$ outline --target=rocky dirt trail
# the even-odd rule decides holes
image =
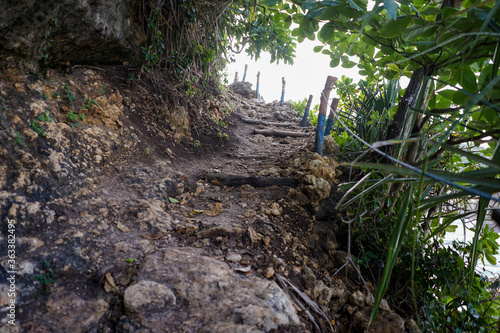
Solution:
[[[325,157],[313,153],[314,129],[297,127],[299,120],[290,107],[251,98],[252,90],[244,82],[233,85],[229,94],[232,112],[227,118],[219,117],[193,130],[193,139],[184,145],[165,140],[156,122],[146,121],[147,107],[156,97],[136,97],[131,88],[115,78],[121,74],[108,68],[107,76],[96,70],[80,69],[71,80],[56,74],[50,82],[31,81],[20,78],[2,82],[2,130],[0,194],[1,219],[16,221],[17,270],[16,277],[16,326],[8,323],[9,284],[0,285],[0,332],[364,332],[374,302],[352,268],[334,276],[335,271],[346,262],[346,231],[333,207],[338,194],[334,191],[342,176],[335,154],[338,150],[330,136],[325,143]],[[414,322],[395,313],[384,301],[377,321],[369,332],[417,332]],[[67,94],[70,89],[83,101],[94,101],[82,126],[76,129],[64,117],[64,107],[72,102],[58,100],[56,93]],[[27,121],[9,110],[30,109],[34,118],[42,114],[57,116],[54,122],[43,122],[45,136],[21,125]],[[174,137],[186,129],[186,108],[175,109],[176,118],[167,119]],[[1,258],[2,284],[8,276],[7,227],[2,221]],[[301,137],[255,135],[255,130],[272,129],[309,134]],[[250,123],[248,119],[293,124],[287,127]],[[226,102],[212,101],[206,104],[221,108],[228,106]],[[216,134],[208,137],[202,133],[205,128],[216,128]],[[227,185],[228,176],[251,176],[251,178],[228,178],[239,183]],[[11,144],[22,136],[25,144]]]

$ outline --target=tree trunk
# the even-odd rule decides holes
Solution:
[[[389,125],[385,140],[389,140],[394,139],[407,138],[411,132],[413,116],[414,112],[409,112],[410,108],[415,107],[422,85],[425,71],[424,68],[420,68],[413,73],[408,86],[400,102],[392,123]]]

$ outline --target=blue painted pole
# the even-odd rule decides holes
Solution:
[[[248,66],[249,65],[245,64],[244,74],[242,80],[242,82],[244,82],[246,78]]]
[[[315,150],[318,154],[323,155],[323,146],[325,129],[326,113],[328,106],[328,102],[331,90],[333,86],[337,79],[337,78],[328,75],[325,85],[324,89],[321,94],[320,106],[319,110],[318,121],[316,131]]]
[[[305,108],[303,117],[301,123],[301,127],[304,127],[308,125],[308,120],[309,112],[312,101],[313,95],[309,95],[309,98]]]
[[[331,132],[333,125],[333,117],[330,117],[331,113],[332,114],[331,111],[329,117],[327,118],[325,131],[325,135],[328,136]]]
[[[330,112],[326,123],[325,134],[325,135],[329,135],[331,132],[333,125],[334,117],[334,113],[336,112],[338,105],[339,100],[338,98],[334,98],[332,101],[330,109]]]
[[[317,123],[316,133],[315,146],[315,151],[322,156],[323,152],[324,133],[325,129],[325,120],[326,116],[325,115],[320,113],[318,116]]]
[[[238,80],[238,72],[235,72],[234,82],[237,82]]]
[[[260,72],[258,72],[257,75],[256,93],[256,98],[258,99],[260,95],[259,93],[260,79]]]
[[[286,82],[284,77],[282,77],[282,92],[281,97],[280,106],[283,106],[284,104],[285,88]]]

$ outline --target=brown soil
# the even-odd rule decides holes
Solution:
[[[52,188],[51,193],[26,195],[27,200],[48,205],[55,214],[54,222],[47,226],[40,217],[16,217],[21,223],[17,236],[42,242],[40,247],[20,243],[18,249],[23,259],[35,265],[34,271],[21,277],[18,285],[22,291],[19,318],[23,332],[57,331],[64,324],[71,323],[71,305],[60,311],[58,300],[73,292],[88,305],[103,298],[109,305],[108,311],[91,325],[89,332],[141,331],[141,328],[125,330],[132,325],[123,304],[123,291],[132,284],[145,256],[159,249],[170,247],[194,247],[202,250],[203,254],[215,258],[227,258],[228,254],[237,253],[242,259],[227,264],[233,269],[251,267],[250,275],[276,279],[276,272],[321,304],[321,296],[313,292],[320,283],[333,290],[341,286],[347,296],[357,290],[364,291],[364,286],[352,270],[333,276],[342,263],[341,255],[346,249],[346,233],[336,212],[332,211],[316,219],[314,206],[302,203],[293,196],[294,190],[288,187],[272,186],[264,188],[254,188],[248,185],[229,187],[202,179],[202,172],[247,175],[276,175],[272,168],[281,171],[299,155],[308,151],[307,147],[314,137],[298,138],[257,138],[251,133],[257,126],[242,122],[239,109],[231,111],[216,109],[201,116],[198,112],[206,101],[186,98],[182,87],[161,77],[138,76],[137,72],[122,66],[102,67],[102,84],[110,90],[121,90],[123,96],[129,91],[130,99],[124,101],[124,112],[120,119],[123,127],[139,138],[133,148],[124,150],[117,147],[103,166],[71,176],[69,184],[50,177],[45,187]],[[328,320],[306,307],[321,331],[330,331],[330,322],[336,332],[349,332],[352,324],[345,297],[329,298],[323,306]],[[167,114],[161,112],[160,104],[168,110],[182,104],[189,110],[190,132],[178,139]],[[109,264],[119,271],[125,259],[135,259],[127,267],[127,274],[112,273],[118,292],[105,291],[103,279]],[[303,326],[289,326],[278,328],[274,332],[316,332],[317,328],[305,311],[298,309]],[[7,82],[9,109],[25,109],[29,107],[22,93]],[[144,217],[152,211],[156,214],[167,214],[173,220],[166,230]],[[46,145],[41,138],[25,148],[33,150],[35,158],[46,158]],[[56,79],[84,82],[82,69],[75,68],[71,78],[55,73]],[[55,285],[41,283],[40,277],[50,277],[49,267],[54,273]],[[18,175],[12,166],[6,179],[12,183]],[[165,331],[175,331],[180,314]],[[16,146],[8,151],[14,158],[4,158],[10,163],[14,163]],[[329,200],[334,203],[339,197],[333,188]],[[7,207],[2,209],[2,221],[10,214]],[[258,240],[251,239],[250,229],[257,231]],[[156,204],[163,209],[163,213],[150,208]],[[314,274],[305,279],[306,267]],[[119,243],[123,243],[123,252],[116,250]],[[129,73],[136,74],[134,82],[129,79]],[[212,91],[213,98],[224,99]],[[162,185],[166,190],[153,190]],[[4,123],[5,129],[12,123]],[[273,267],[275,274],[268,273]]]

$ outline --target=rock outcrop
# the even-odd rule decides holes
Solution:
[[[39,61],[52,66],[58,66],[62,63],[79,64],[115,64],[127,61],[137,61],[140,49],[138,45],[146,39],[141,33],[139,27],[132,23],[131,16],[133,1],[129,0],[121,1],[111,1],[107,0],[91,1],[71,0],[37,1],[32,0],[24,1],[9,0],[3,2],[0,14],[0,68],[13,67],[21,68],[27,71],[38,72]]]
[[[177,248],[161,250],[145,257],[134,283],[125,290],[124,299],[124,306],[131,319],[154,332],[162,332],[167,325],[174,330],[181,331],[187,326],[202,332],[268,332],[281,326],[301,325],[291,299],[272,281],[250,276],[243,276],[230,269],[226,263],[206,256],[199,249]]]

